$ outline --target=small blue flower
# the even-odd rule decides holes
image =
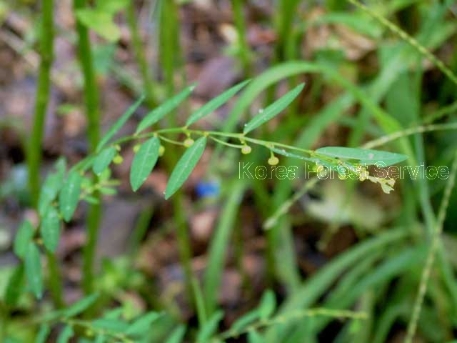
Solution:
[[[201,181],[197,183],[196,188],[196,192],[199,198],[200,197],[206,198],[210,197],[214,197],[217,196],[220,192],[220,186],[219,182],[215,181]]]

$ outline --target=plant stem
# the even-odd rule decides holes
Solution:
[[[416,297],[412,315],[408,325],[407,335],[404,341],[406,343],[411,343],[415,334],[423,302],[427,291],[429,278],[430,278],[435,258],[435,255],[440,244],[440,238],[442,231],[447,209],[448,209],[449,201],[454,186],[457,173],[457,153],[456,151],[454,158],[449,177],[449,181],[447,182],[441,202],[432,238],[431,246],[428,253],[427,258],[422,274],[418,292]]]
[[[150,74],[148,66],[145,52],[143,44],[140,36],[139,29],[137,23],[137,19],[135,13],[135,2],[131,1],[127,9],[127,20],[131,34],[133,48],[135,52],[135,56],[137,61],[146,95],[146,99],[147,105],[151,108],[156,106],[154,91],[154,85],[153,80]]]
[[[40,31],[40,53],[41,61],[40,61],[35,108],[31,137],[27,149],[28,177],[29,185],[29,189],[33,206],[37,207],[40,189],[40,177],[41,151],[46,113],[50,95],[51,81],[50,77],[53,58],[53,42],[54,38],[53,17],[53,0],[42,0],[42,23]]]
[[[250,59],[250,51],[246,37],[246,27],[243,12],[244,5],[244,0],[233,0],[232,2],[234,17],[234,19],[238,34],[239,54],[238,54],[242,65],[245,77],[252,74]]]
[[[47,252],[46,254],[48,262],[49,278],[49,287],[53,301],[55,305],[58,309],[65,307],[65,302],[63,298],[63,289],[62,280],[58,263],[58,261],[55,254]]]
[[[80,62],[84,79],[84,97],[86,110],[86,114],[88,119],[88,135],[90,146],[90,151],[95,152],[99,140],[100,134],[99,96],[93,64],[92,54],[88,30],[81,22],[77,21],[76,26],[78,37],[78,55]],[[101,213],[101,207],[99,203],[95,205],[90,205],[87,221],[87,242],[83,254],[83,289],[86,294],[92,293],[93,289],[93,270],[95,251]],[[75,13],[86,6],[86,0],[74,0],[74,9]],[[101,198],[99,192],[93,193],[100,203]]]
[[[37,208],[40,191],[40,179],[41,151],[46,113],[49,101],[51,85],[51,68],[53,61],[54,35],[53,10],[54,3],[53,0],[42,0],[42,19],[40,31],[40,61],[35,108],[31,137],[27,150],[28,176],[29,186],[29,190],[33,207]],[[59,308],[63,306],[62,282],[57,261],[54,255],[48,253],[49,277],[49,282],[52,296],[55,306]]]
[[[172,96],[175,90],[175,85],[174,80],[176,67],[180,59],[179,29],[178,11],[177,4],[173,1],[162,0],[160,4],[160,34],[159,39],[161,47],[159,51],[160,63],[163,69],[166,88],[166,93],[168,97]],[[175,121],[174,117],[171,122]]]
[[[178,248],[180,256],[181,262],[182,267],[184,271],[184,280],[186,292],[191,303],[196,303],[196,299],[193,295],[192,278],[192,268],[191,264],[192,256],[191,245],[192,247],[191,241],[189,235],[189,231],[186,219],[186,216],[183,210],[184,208],[183,197],[181,192],[177,192],[173,198],[174,221],[175,221],[177,232],[176,231],[177,236]]]
[[[288,1],[280,1],[278,5],[279,6],[278,10],[279,16],[278,21],[278,25],[279,41],[276,47],[276,57],[275,55],[277,61],[286,60],[292,60],[295,58],[290,54],[294,50],[293,47],[294,39],[295,35],[292,33],[294,17],[297,12],[297,7],[299,3],[299,0],[290,0]]]
[[[84,81],[84,97],[86,110],[86,114],[88,119],[88,135],[91,151],[95,151],[97,145],[99,141],[100,133],[99,126],[100,122],[99,105],[99,95],[93,64],[93,60],[88,30],[81,22],[77,21],[76,24],[76,29],[78,36],[78,55],[82,70]],[[74,0],[74,9],[75,13],[86,6],[86,0]]]
[[[220,215],[217,226],[214,231],[213,236],[210,243],[209,252],[208,264],[204,275],[203,290],[206,299],[206,311],[209,318],[217,308],[217,297],[221,284],[227,250],[230,244],[230,236],[232,233],[241,201],[247,185],[242,181],[238,181],[231,185],[231,191],[226,201],[223,210]]]

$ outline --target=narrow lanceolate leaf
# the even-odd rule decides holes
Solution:
[[[112,146],[105,149],[104,149],[99,153],[94,161],[93,168],[92,168],[95,174],[99,176],[103,173],[112,161],[117,152],[116,147]]]
[[[94,343],[103,343],[107,341],[107,337],[103,334],[98,334],[100,335],[97,335],[94,341]]]
[[[47,324],[42,324],[41,323],[40,328],[35,340],[35,343],[46,343],[51,330],[49,325]]]
[[[272,147],[274,148],[270,148],[270,150],[280,155],[282,155],[288,157],[295,158],[307,161],[314,162],[315,162],[315,159],[306,157],[305,156],[294,153],[289,152],[282,148],[276,148]]]
[[[50,206],[47,210],[43,218],[40,229],[41,235],[44,245],[48,251],[54,253],[57,248],[60,236],[60,220],[59,215],[57,211],[54,207]]]
[[[130,183],[133,190],[134,191],[138,190],[145,181],[151,172],[155,165],[159,156],[160,140],[156,137],[152,137],[152,138],[143,143],[135,155],[131,166],[130,175]]]
[[[305,84],[300,84],[273,103],[266,108],[262,110],[247,123],[244,128],[243,133],[244,135],[260,126],[271,119],[277,115],[289,105],[299,94],[302,90]]]
[[[164,117],[167,114],[173,110],[187,98],[191,93],[195,87],[195,85],[191,85],[162,104],[158,107],[147,114],[141,121],[138,126],[135,135],[154,124]]]
[[[265,341],[265,340],[258,332],[253,329],[248,331],[248,343],[264,343]]]
[[[28,245],[32,242],[32,238],[34,234],[34,230],[32,224],[28,220],[24,220],[21,224],[15,237],[13,249],[15,254],[20,258],[24,258]]]
[[[47,208],[56,197],[62,186],[65,173],[65,166],[66,164],[64,159],[59,159],[55,165],[56,171],[49,174],[46,178],[42,188],[41,187],[40,194],[38,204],[38,211],[41,217],[44,214]]]
[[[201,157],[204,151],[207,141],[206,137],[202,137],[196,140],[192,146],[188,148],[178,162],[173,171],[168,182],[165,192],[165,198],[168,199],[180,188],[190,175],[193,170]]]
[[[71,317],[78,315],[83,312],[87,309],[93,304],[94,304],[97,299],[99,295],[97,294],[92,294],[78,301],[69,307],[62,311],[62,317],[68,318]]]
[[[185,326],[179,326],[170,334],[165,342],[166,343],[181,343],[183,340],[186,329]]]
[[[124,333],[126,329],[127,331],[128,326],[128,322],[127,324],[124,320],[112,319],[101,318],[92,321],[91,326],[95,329],[103,330],[106,331],[110,331],[114,333]]]
[[[259,315],[260,319],[264,320],[269,319],[275,310],[276,308],[276,301],[274,293],[270,290],[269,290],[264,293],[264,294],[261,299],[261,301],[258,309],[259,311]]]
[[[59,200],[60,210],[63,216],[64,220],[68,222],[72,217],[78,203],[81,190],[82,177],[77,170],[71,170],[62,188],[59,196]]]
[[[217,329],[218,325],[220,321],[223,317],[223,315],[222,311],[216,311],[203,326],[199,332],[197,336],[197,343],[203,343],[210,342],[212,337],[215,333]]]
[[[68,325],[63,328],[63,329],[60,333],[57,339],[57,343],[65,343],[69,342],[71,338],[74,334],[74,332],[71,326]]]
[[[249,325],[259,319],[259,313],[258,309],[255,309],[245,314],[239,318],[232,324],[231,329],[235,332],[239,332],[246,328]]]
[[[21,263],[16,267],[14,271],[11,275],[8,282],[5,292],[5,304],[11,307],[15,307],[23,291],[24,281],[24,265]]]
[[[151,330],[151,324],[163,315],[160,313],[155,312],[151,312],[142,316],[131,323],[125,332],[124,332],[126,335],[133,336],[141,335]]]
[[[202,118],[207,115],[211,113],[224,104],[230,99],[251,80],[247,80],[234,86],[216,97],[204,105],[192,114],[188,119],[185,126],[189,126]]]
[[[29,287],[36,298],[41,299],[43,292],[43,279],[41,262],[39,249],[33,242],[28,245],[25,256],[24,260],[25,266],[25,272]]]
[[[407,159],[406,155],[401,154],[375,150],[355,148],[341,147],[324,147],[316,150],[316,153],[326,156],[343,159],[352,160],[357,160],[359,163],[367,165],[377,165],[381,167],[385,167],[393,165],[403,161]]]
[[[135,103],[131,105],[123,115],[116,121],[102,138],[99,143],[97,147],[97,151],[100,151],[106,144],[119,130],[128,120],[133,114],[143,101],[145,97],[141,96]]]

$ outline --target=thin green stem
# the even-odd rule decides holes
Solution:
[[[65,303],[63,297],[63,288],[61,275],[60,273],[58,261],[55,254],[47,252],[46,254],[48,262],[49,280],[48,281],[52,299],[55,305],[59,309],[65,307]]]
[[[423,302],[427,291],[428,283],[431,274],[436,252],[439,246],[441,232],[442,234],[443,225],[446,215],[452,190],[454,189],[455,178],[457,174],[457,151],[456,151],[451,169],[450,175],[441,202],[432,238],[432,240],[425,266],[422,272],[421,279],[411,318],[408,325],[407,335],[404,342],[407,343],[411,343],[415,334],[417,329],[417,325]]]
[[[243,10],[244,6],[244,0],[233,0],[232,2],[234,17],[235,24],[238,34],[239,56],[244,73],[244,75],[248,76],[252,74],[250,59],[250,51],[249,46],[247,40],[246,28]]]
[[[367,313],[359,311],[358,312],[346,310],[321,308],[316,308],[299,311],[294,311],[286,315],[280,315],[268,320],[260,321],[250,325],[241,330],[234,330],[230,329],[220,334],[218,337],[223,340],[228,340],[226,339],[237,337],[252,330],[268,327],[275,325],[281,324],[308,317],[321,317],[319,316],[334,318],[341,320],[344,319],[353,319],[364,320],[368,319]]]
[[[136,59],[140,72],[144,89],[146,94],[146,101],[149,107],[152,108],[156,106],[154,91],[155,86],[153,80],[149,71],[150,69],[147,62],[144,46],[141,39],[137,22],[137,18],[135,12],[135,2],[131,0],[127,10],[127,20],[131,34],[132,39],[132,43],[135,54]]]
[[[358,1],[356,0],[346,0],[368,14],[392,32],[398,35],[402,39],[414,48],[421,54],[425,57],[453,82],[453,83],[457,85],[457,77],[450,68],[448,68],[445,64],[422,45],[414,38],[397,26],[382,16],[372,10]]]
[[[6,341],[7,328],[9,319],[7,307],[1,302],[0,303],[0,342],[2,342]]]
[[[84,81],[84,97],[86,110],[86,114],[88,119],[88,134],[91,152],[95,150],[100,138],[100,125],[99,102],[99,92],[94,69],[92,52],[88,29],[78,20],[76,23],[76,29],[78,36],[78,56],[81,65]],[[74,0],[74,8],[75,12],[81,9],[84,9],[86,5],[86,0]]]
[[[53,17],[53,0],[42,0],[42,22],[40,30],[40,54],[41,60],[40,62],[35,105],[35,110],[32,128],[31,138],[28,145],[27,156],[29,183],[29,189],[33,206],[37,207],[40,190],[40,177],[41,151],[46,113],[49,101],[51,84],[51,68],[53,61],[54,30]]]
[[[87,228],[87,238],[83,253],[83,279],[82,286],[85,293],[89,294],[93,293],[94,288],[94,274],[95,256],[99,229],[101,217],[101,207],[100,203],[98,204],[91,204],[89,208],[86,222]],[[93,195],[97,199],[101,199],[100,194],[97,190]]]
[[[276,57],[277,61],[286,60],[292,60],[296,57],[292,55],[293,50],[294,52],[293,45],[295,36],[293,33],[292,35],[294,18],[297,13],[297,7],[300,2],[299,0],[291,0],[287,1],[279,1],[278,4],[279,7],[277,12],[279,16],[278,21],[278,25],[279,41],[276,47]]]
[[[399,131],[386,135],[374,140],[368,142],[362,145],[362,148],[369,149],[377,147],[385,144],[395,140],[401,138],[419,133],[423,133],[427,132],[447,130],[457,130],[457,123],[448,123],[444,124],[432,124],[415,127]]]
[[[35,110],[32,128],[31,138],[28,145],[27,152],[28,173],[29,189],[33,206],[37,208],[40,191],[40,179],[41,151],[46,113],[49,101],[51,85],[51,69],[53,61],[54,35],[53,10],[54,3],[53,0],[42,0],[42,19],[40,31],[40,55],[41,59],[39,69]],[[49,282],[52,298],[56,307],[60,308],[64,305],[62,289],[62,281],[57,261],[54,255],[48,253],[49,278]]]
[[[160,3],[160,32],[159,37],[160,47],[159,52],[160,64],[163,70],[166,87],[166,92],[168,97],[172,96],[175,90],[175,75],[176,69],[181,60],[181,56],[179,40],[179,31],[178,6],[175,1],[162,0]],[[168,126],[173,126],[176,121],[174,117],[170,117],[172,118]]]
[[[233,185],[231,192],[227,199],[224,207],[219,219],[210,243],[208,263],[204,277],[203,288],[203,293],[205,294],[206,306],[206,312],[209,318],[213,314],[217,307],[217,293],[220,288],[222,277],[222,273],[226,255],[230,240],[230,236],[233,230],[236,219],[239,206],[246,187],[245,183],[241,181],[237,181]]]
[[[185,287],[189,300],[197,305],[197,300],[193,292],[192,282],[193,278],[192,267],[192,253],[191,249],[192,245],[189,235],[190,231],[188,227],[185,212],[183,210],[184,206],[183,197],[181,192],[177,192],[172,199],[174,214],[174,221],[176,225],[176,230],[179,254],[180,254],[181,264],[183,268],[185,277]]]
[[[88,135],[90,146],[90,151],[95,153],[100,137],[99,94],[93,64],[91,45],[88,30],[81,22],[76,21],[76,29],[78,36],[78,55],[82,70],[84,81],[84,97],[86,110],[86,114],[88,119]],[[83,289],[86,294],[92,293],[93,289],[93,274],[95,251],[101,214],[101,208],[100,204],[90,205],[87,221],[87,242],[83,254]],[[74,0],[74,8],[75,14],[79,9],[84,9],[87,3],[86,0]],[[95,192],[94,197],[101,201],[99,193]]]

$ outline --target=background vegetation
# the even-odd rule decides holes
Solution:
[[[380,1],[211,1],[47,0],[37,1],[0,2],[0,180],[0,342],[453,342],[457,326],[457,293],[455,247],[457,149],[456,138],[457,2],[400,0]],[[390,195],[391,181],[318,180],[303,173],[319,164],[357,166],[366,156],[361,148],[391,151],[402,155],[380,155],[382,160],[407,158],[400,166],[443,166],[450,172],[444,178],[411,177],[411,173],[397,179]],[[297,178],[242,178],[239,163],[298,168]],[[351,156],[317,149],[324,146],[352,147]]]

